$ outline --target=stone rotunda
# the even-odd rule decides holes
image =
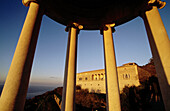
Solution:
[[[131,20],[139,16],[143,19],[146,29],[148,36],[149,41],[152,52],[160,86],[164,104],[166,111],[170,111],[170,46],[170,42],[166,31],[158,11],[158,7],[160,9],[164,7],[166,3],[159,0],[21,0],[25,6],[29,6],[29,9],[20,36],[13,58],[3,90],[1,95],[0,102],[0,111],[22,111],[24,108],[25,101],[29,82],[30,74],[34,56],[37,41],[42,18],[43,15],[46,15],[57,22],[62,24],[66,26],[66,29],[69,33],[66,59],[63,91],[62,98],[62,111],[75,111],[75,96],[76,74],[77,48],[77,43],[78,35],[80,30],[99,30],[103,36],[104,50],[105,69],[106,75],[106,91],[107,111],[121,111],[120,99],[117,73],[116,66],[115,54],[112,33],[115,32],[114,27],[115,27]]]

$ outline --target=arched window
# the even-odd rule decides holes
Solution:
[[[97,74],[95,74],[95,80],[97,80]]]
[[[80,80],[82,80],[81,76],[79,79]]]
[[[102,72],[101,74],[101,77],[100,77],[102,81],[104,78],[104,76]]]
[[[123,74],[123,78],[126,79],[130,79],[130,74]]]
[[[94,80],[94,75],[92,75],[92,80]]]

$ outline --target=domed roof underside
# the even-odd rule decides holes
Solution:
[[[46,7],[45,14],[52,19],[64,25],[67,25],[71,23],[75,22],[82,25],[84,30],[96,30],[101,28],[104,24],[108,24],[115,23],[116,25],[117,26],[130,20],[136,17],[142,12],[147,5],[148,0],[101,0],[46,0],[46,4],[45,5]]]

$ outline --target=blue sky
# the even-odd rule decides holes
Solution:
[[[65,64],[66,49],[67,45],[68,34],[65,30],[65,26],[61,25],[62,24],[57,23],[46,16],[43,16],[41,27],[33,64],[30,83],[33,85],[61,85],[63,80]],[[0,12],[1,16],[0,19],[0,83],[4,82],[8,72],[17,43],[24,21],[27,13],[28,7],[23,6],[21,0],[2,0],[0,6]],[[140,65],[146,64],[152,56],[149,45],[144,25],[143,21],[139,16],[137,18],[129,22],[119,26],[115,27],[116,31],[113,35],[116,55],[117,65],[120,66],[125,63],[131,62],[135,62]],[[89,71],[90,70],[103,69],[104,67],[103,39],[99,31],[81,31],[78,38],[78,49],[77,68],[77,72]],[[170,19],[170,13],[169,15],[170,8],[168,0],[166,5],[163,9],[159,10],[161,16],[168,34],[170,36],[170,22],[167,20]]]

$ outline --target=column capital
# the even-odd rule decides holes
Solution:
[[[70,30],[68,29],[72,27],[78,29],[78,31],[83,29],[83,25],[81,25],[77,23],[73,22],[75,23],[72,23],[68,24],[66,28],[65,29],[66,33],[67,32]]]
[[[112,33],[115,32],[115,28],[113,27],[115,27],[115,23],[111,23],[113,24],[105,24],[101,27],[100,32],[101,35],[103,35],[103,31],[105,31],[109,29],[110,27],[112,29]]]
[[[31,2],[35,2],[38,3],[42,1],[43,0],[22,0],[23,5],[27,7],[29,6]]]
[[[167,3],[160,0],[150,0],[148,3],[149,6],[157,6],[157,8],[161,9],[165,7],[166,4]]]

